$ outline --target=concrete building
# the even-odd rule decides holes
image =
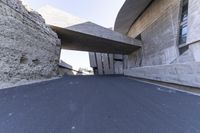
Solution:
[[[200,13],[200,1],[198,0],[130,0],[126,0],[117,17],[114,30],[135,39],[139,39],[142,43],[142,47],[134,52],[130,54],[124,54],[115,58],[113,64],[116,69],[115,74],[119,69],[124,75],[154,80],[196,87],[200,87],[200,52],[200,21],[199,17]],[[96,54],[97,63],[99,59],[98,55],[101,57],[100,62],[104,63],[104,60],[102,60],[103,54]],[[101,64],[99,68],[94,67],[102,74],[102,69]]]

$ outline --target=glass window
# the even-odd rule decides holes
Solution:
[[[188,29],[187,31],[188,27],[186,26],[181,26],[181,28],[180,35],[183,36],[187,36],[187,35]]]
[[[181,36],[179,39],[180,46],[181,44],[185,44],[187,39],[187,36]]]
[[[182,15],[181,22],[183,22],[187,21],[188,17],[187,13],[183,14]]]
[[[182,10],[181,19],[180,26],[179,41],[179,45],[187,44],[186,43],[187,39],[188,27],[188,22],[187,24],[188,16],[188,0],[183,0],[182,6]],[[181,55],[182,54],[188,49],[188,46],[186,47],[186,46],[179,49]]]
[[[179,39],[179,45],[187,43],[186,42],[187,38],[188,26],[186,25],[182,26],[180,26],[180,30]]]
[[[183,5],[182,11],[181,20],[182,22],[187,21],[188,15],[188,4],[186,3],[187,4]]]

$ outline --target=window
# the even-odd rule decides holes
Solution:
[[[181,16],[180,25],[179,40],[179,50],[180,54],[183,54],[186,50],[187,52],[188,46],[186,46],[187,37],[188,29],[188,21],[187,23],[188,19],[188,0],[183,0],[182,3],[182,7]]]
[[[181,26],[180,29],[180,33],[179,44],[182,45],[180,44],[185,44],[187,39],[187,26]]]

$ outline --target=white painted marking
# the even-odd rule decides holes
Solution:
[[[182,90],[172,87],[167,86],[154,83],[152,83],[150,82],[137,79],[135,79],[128,77],[130,79],[140,82],[154,85],[159,86],[165,88],[174,90],[180,92],[186,93],[191,95],[200,96],[200,93],[196,93],[184,90]]]
[[[75,130],[75,126],[72,126],[72,130]]]

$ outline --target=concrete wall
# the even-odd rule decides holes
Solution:
[[[91,52],[89,53],[90,61],[90,65],[93,69],[95,74],[99,75],[103,75],[118,74],[123,74],[125,68],[126,69],[127,69],[127,65],[128,64],[124,63],[125,58],[127,58],[127,56],[116,54],[99,53],[95,53]]]
[[[200,87],[200,62],[192,62],[192,63],[174,64],[168,65],[154,66],[150,66],[138,68],[128,69],[130,70],[125,70],[125,75],[134,77],[148,79],[166,82],[178,84],[183,85],[196,87]]]
[[[143,13],[133,25],[128,34],[129,36],[134,38],[141,34],[141,38],[143,43],[143,48],[135,52],[128,56],[128,60],[125,61],[128,63],[128,69],[124,70],[124,74],[130,76],[160,81],[178,84],[196,87],[200,87],[200,37],[200,7],[200,0],[189,0],[188,25],[188,31],[187,44],[189,45],[189,49],[181,55],[179,55],[178,48],[179,23],[181,10],[180,5],[181,5],[180,0],[154,0],[153,2]],[[140,65],[139,62],[143,62]]]
[[[113,54],[99,53],[95,53],[91,52],[89,53],[90,61],[90,65],[93,69],[94,70],[94,74],[99,75],[105,75],[114,74],[114,69],[113,58]]]
[[[189,13],[188,24],[188,33],[187,42],[188,44],[198,41],[200,41],[200,25],[199,27],[200,23],[200,1],[198,0],[189,0],[189,11],[188,15]]]
[[[188,31],[187,44],[191,45],[189,46],[191,51],[192,51],[195,61],[200,61],[200,51],[199,53],[200,49],[200,7],[199,9],[200,5],[200,1],[198,0],[189,0],[189,10],[188,27]]]
[[[200,18],[199,20],[200,14],[200,8],[199,10],[200,2],[197,0],[189,0],[188,17],[188,31],[187,44],[189,44],[189,49],[183,55],[179,55],[178,46],[179,24],[181,10],[180,5],[181,7],[181,0],[154,0],[152,3],[135,22],[130,29],[128,35],[129,36],[134,38],[141,34],[141,38],[143,43],[143,48],[134,53],[130,55],[128,60],[129,68],[133,67],[144,66],[162,65],[166,64],[181,63],[200,61],[200,52],[199,54],[200,46]],[[136,59],[142,61],[141,65],[138,65],[138,63],[134,63]],[[142,54],[139,52],[142,51]]]
[[[47,78],[57,75],[58,71],[58,65],[60,50],[60,41],[57,36],[50,28],[46,26],[44,20],[40,15],[33,11],[27,11],[24,7],[19,0],[0,0],[0,60],[0,82],[16,82],[22,80],[27,80]]]
[[[134,38],[140,34],[141,34],[141,38],[143,43],[142,56],[142,61],[141,66],[146,66],[157,65],[168,64],[174,61],[178,56],[179,55],[177,45],[177,38],[179,26],[179,16],[180,4],[180,0],[154,0],[154,1],[144,12],[137,20],[132,26],[132,27],[127,35]],[[131,67],[138,66],[134,64],[132,64],[134,65],[129,67]],[[132,58],[134,57],[129,57]]]

